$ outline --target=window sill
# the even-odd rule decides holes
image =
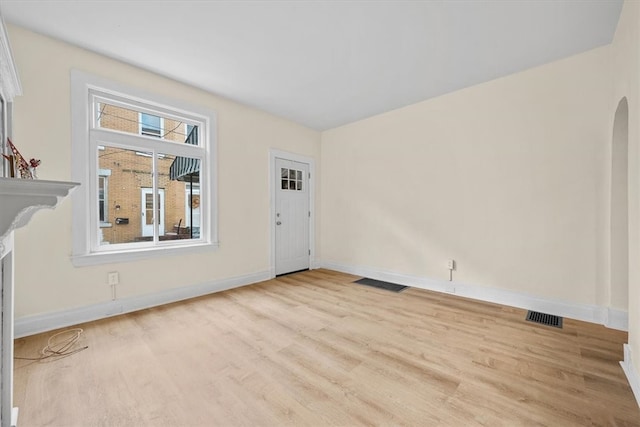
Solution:
[[[106,222],[100,222],[99,227],[102,228],[110,228],[112,227],[112,223]]]
[[[72,263],[75,267],[79,267],[135,261],[171,256],[200,253],[215,251],[219,246],[219,242],[213,243],[202,243],[178,246],[145,248],[128,250],[122,250],[115,252],[96,252],[88,254],[76,255],[71,256]]]

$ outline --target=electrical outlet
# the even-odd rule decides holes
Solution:
[[[109,272],[108,275],[108,285],[112,286],[115,285],[119,284],[119,276],[118,272]]]
[[[447,268],[450,270],[454,270],[455,268],[455,260],[451,259],[447,261]]]

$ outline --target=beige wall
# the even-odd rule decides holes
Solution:
[[[16,233],[16,313],[18,317],[51,312],[108,301],[111,295],[105,279],[108,270],[121,272],[120,298],[269,270],[269,218],[268,169],[269,147],[314,157],[322,174],[316,202],[320,215],[316,240],[322,260],[433,279],[447,280],[446,259],[456,259],[455,281],[504,289],[567,302],[624,308],[624,301],[611,301],[611,142],[615,109],[622,96],[629,100],[629,259],[640,259],[640,187],[638,95],[640,4],[626,1],[613,45],[463,90],[319,134],[295,124],[101,56],[10,26],[8,30],[25,94],[16,100],[14,141],[26,156],[43,159],[38,175],[43,179],[70,179],[70,68],[76,68],[129,85],[214,109],[218,115],[219,231],[221,246],[218,252],[104,266],[74,268],[71,264],[71,203],[67,201],[55,211],[38,213],[29,226]],[[629,341],[633,354],[640,355],[640,263],[629,262]]]
[[[633,358],[636,375],[640,374],[640,265],[638,261],[640,257],[640,188],[638,184],[640,177],[640,165],[639,161],[640,151],[639,141],[640,127],[638,103],[640,96],[639,74],[640,48],[640,3],[633,1],[626,1],[624,5],[612,46],[612,53],[614,72],[612,106],[609,112],[611,133],[613,133],[613,122],[616,106],[623,97],[627,97],[629,112],[628,146],[629,208],[629,271],[628,278],[629,282],[628,297],[629,325],[629,344]]]
[[[447,259],[452,258],[458,263],[453,280],[472,285],[484,285],[572,303],[595,304],[603,273],[599,256],[602,221],[597,207],[604,202],[599,187],[600,173],[610,139],[611,94],[610,49],[605,47],[322,133],[322,257],[326,261],[433,279],[448,280]]]
[[[38,213],[28,227],[16,232],[16,317],[20,317],[57,311],[109,301],[111,297],[107,281],[107,271],[120,271],[120,283],[117,295],[122,298],[147,294],[182,286],[192,285],[269,270],[269,149],[274,148],[319,159],[319,133],[268,114],[221,98],[125,64],[10,25],[8,30],[24,93],[15,102],[14,141],[25,156],[43,159],[38,174],[41,179],[69,180],[71,175],[70,70],[74,68],[164,96],[188,102],[214,110],[217,114],[219,202],[218,214],[220,249],[213,253],[188,255],[119,264],[74,268],[69,258],[71,251],[71,202],[67,199],[57,210]]]
[[[636,377],[640,371],[640,176],[640,123],[638,116],[640,93],[640,3],[626,0],[612,45],[322,133],[322,203],[323,236],[320,255],[327,262],[434,279],[447,280],[446,260],[452,258],[458,262],[454,280],[470,285],[481,285],[577,304],[586,304],[628,312],[629,342]],[[612,148],[616,107],[624,97],[628,102],[628,147]],[[628,156],[628,212],[621,212],[624,204],[625,159],[619,157]],[[617,260],[627,252],[628,260]]]

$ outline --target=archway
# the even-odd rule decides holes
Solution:
[[[610,309],[628,311],[629,263],[628,181],[628,104],[626,98],[622,98],[617,107],[614,120],[612,142],[611,211],[611,222],[610,226],[611,238],[611,272],[608,304]]]

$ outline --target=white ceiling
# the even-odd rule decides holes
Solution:
[[[0,0],[0,12],[6,21],[141,67],[286,118],[317,130],[328,129],[591,49],[612,42],[623,0],[510,0],[408,1],[177,1],[136,0],[120,1]]]

